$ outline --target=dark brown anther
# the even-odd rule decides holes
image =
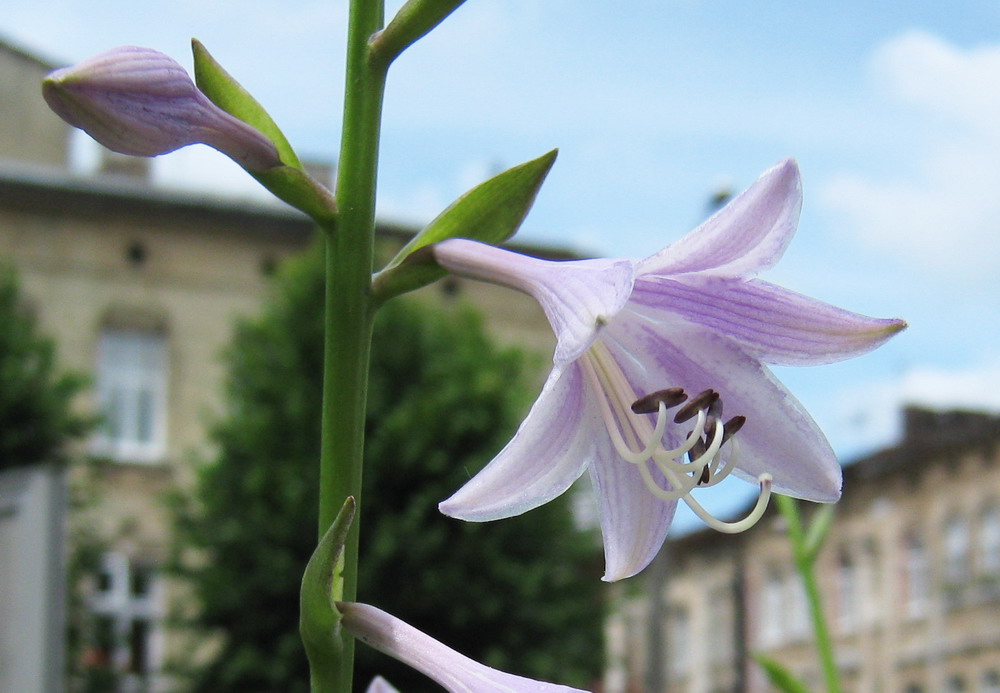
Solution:
[[[732,418],[724,424],[723,437],[723,444],[731,438],[742,428],[746,421],[746,417],[741,415]]]
[[[718,418],[722,418],[723,408],[723,402],[720,396],[708,406],[707,415],[708,413],[709,417]]]
[[[674,418],[674,423],[682,423],[696,416],[699,410],[708,410],[719,398],[719,394],[713,390],[709,389],[700,393],[688,401],[676,414]]]
[[[633,413],[640,414],[648,414],[657,413],[661,402],[665,404],[667,408],[671,408],[685,401],[687,397],[682,388],[677,387],[673,387],[654,392],[646,395],[633,402],[631,406]]]
[[[697,484],[699,486],[705,485],[709,483],[711,479],[711,473],[710,464],[706,464],[702,469],[700,478]]]
[[[704,439],[697,439],[692,446],[688,453],[689,460],[693,462],[700,457],[707,451],[708,445]]]

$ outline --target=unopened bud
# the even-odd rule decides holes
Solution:
[[[259,131],[217,107],[198,89],[184,69],[170,57],[152,49],[124,45],[95,56],[74,66],[53,71],[43,80],[42,94],[52,110],[68,123],[85,131],[107,148],[120,153],[137,156],[157,156],[191,144],[204,143],[227,155],[247,170],[259,173],[283,165],[274,144]]]

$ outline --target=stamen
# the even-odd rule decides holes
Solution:
[[[689,495],[684,495],[683,499],[688,505],[708,526],[722,533],[733,534],[743,532],[755,525],[763,515],[768,504],[773,480],[771,474],[765,473],[759,476],[760,492],[756,504],[749,514],[742,520],[734,522],[724,522],[714,517]]]
[[[677,387],[674,387],[654,392],[639,398],[631,406],[632,412],[638,414],[647,414],[656,413],[661,402],[669,408],[679,405],[687,399],[687,395],[684,392],[683,388]]]
[[[719,394],[713,390],[709,389],[700,393],[694,397],[683,407],[675,414],[674,422],[679,424],[687,421],[694,417],[699,410],[707,410],[719,399]]]
[[[761,491],[756,505],[747,517],[737,522],[723,522],[712,516],[690,495],[695,488],[714,486],[726,478],[736,468],[740,450],[736,434],[746,422],[746,417],[738,416],[722,423],[723,402],[718,392],[708,389],[689,399],[681,387],[666,388],[637,398],[634,390],[608,346],[598,340],[579,362],[588,383],[595,395],[600,413],[615,450],[622,459],[636,466],[647,489],[656,497],[665,501],[684,500],[705,523],[719,531],[727,533],[739,532],[750,527],[764,514],[771,491],[771,476],[764,474],[759,477]],[[667,410],[684,403],[672,419],[678,425],[694,419],[693,427],[677,448],[668,450],[663,447],[668,425]],[[654,480],[653,464],[661,476]],[[647,416],[654,413],[656,417],[655,423]]]
[[[723,444],[732,439],[735,434],[742,428],[746,421],[746,417],[741,415],[731,418],[725,425],[723,435]]]

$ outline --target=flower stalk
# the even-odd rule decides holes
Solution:
[[[817,653],[820,660],[827,693],[841,693],[838,668],[815,574],[815,562],[823,537],[815,538],[812,530],[818,527],[828,529],[831,506],[826,506],[818,511],[821,515],[814,517],[808,533],[803,528],[797,501],[786,496],[777,496],[776,503],[779,511],[787,523],[787,532],[792,545],[795,567],[803,583],[811,617]]]
[[[370,295],[373,258],[376,176],[386,65],[370,60],[368,40],[385,21],[382,0],[351,0],[348,35],[344,111],[336,195],[340,205],[338,223],[324,226],[326,241],[326,274],[325,343],[320,473],[319,537],[329,528],[346,496],[354,496],[360,509],[361,497],[364,429],[374,305]],[[333,590],[342,600],[352,601],[356,598],[359,521],[356,516],[347,538]],[[313,677],[312,690],[350,692],[352,683],[354,640],[344,632],[337,632],[337,649],[325,655],[336,660],[339,679],[334,686]]]

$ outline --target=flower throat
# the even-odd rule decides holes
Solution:
[[[745,518],[736,522],[724,522],[713,516],[691,496],[693,488],[714,486],[727,477],[736,466],[739,456],[739,445],[736,434],[746,421],[745,417],[739,416],[722,423],[722,401],[717,391],[707,390],[691,398],[680,388],[670,388],[638,397],[606,345],[597,339],[580,360],[585,376],[597,395],[602,417],[615,449],[623,460],[636,466],[647,489],[655,496],[665,501],[683,500],[706,524],[720,532],[737,533],[750,528],[762,517],[770,498],[772,477],[767,473],[759,475],[760,492],[755,506]],[[667,410],[682,404],[673,417],[674,425],[694,420],[693,427],[677,448],[666,448],[663,443],[668,424]],[[661,483],[654,479],[652,469],[654,465],[666,482]],[[655,413],[655,423],[649,419]]]

